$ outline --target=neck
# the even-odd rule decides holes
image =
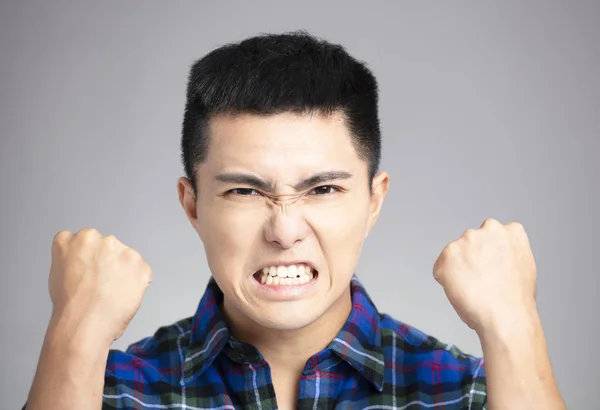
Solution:
[[[300,329],[286,330],[267,328],[260,325],[246,317],[237,310],[233,315],[234,309],[224,300],[224,314],[231,332],[237,340],[250,344],[257,348],[271,367],[284,368],[294,372],[301,372],[309,358],[327,347],[343,327],[352,309],[350,284],[340,298],[320,317],[314,322],[307,326]]]

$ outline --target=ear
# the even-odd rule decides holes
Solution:
[[[197,226],[197,221],[196,198],[191,182],[188,178],[184,177],[180,177],[177,182],[178,196],[181,204],[185,212],[188,219],[194,228],[198,227]]]
[[[387,194],[389,183],[389,175],[385,172],[382,171],[376,175],[373,179],[371,187],[371,195],[369,219],[367,228],[366,237],[368,234],[378,219],[383,202]]]

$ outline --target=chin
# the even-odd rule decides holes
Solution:
[[[303,306],[288,306],[281,309],[281,305],[279,311],[274,311],[250,316],[252,320],[262,327],[275,330],[286,331],[292,331],[301,329],[310,325],[319,319],[325,312],[321,312],[315,311],[314,306],[310,310]]]

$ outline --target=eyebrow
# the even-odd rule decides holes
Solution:
[[[239,184],[246,185],[268,192],[274,192],[274,184],[251,174],[239,173],[222,173],[215,176],[215,180],[225,183]],[[294,186],[295,191],[299,191],[304,190],[316,185],[337,180],[342,180],[351,178],[353,175],[346,171],[325,171],[313,175],[301,181]]]

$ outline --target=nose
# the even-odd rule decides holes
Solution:
[[[283,249],[290,249],[306,238],[309,232],[309,226],[303,217],[297,213],[292,215],[288,212],[287,207],[275,207],[273,214],[269,219],[265,227],[265,239],[269,242],[275,244]]]

